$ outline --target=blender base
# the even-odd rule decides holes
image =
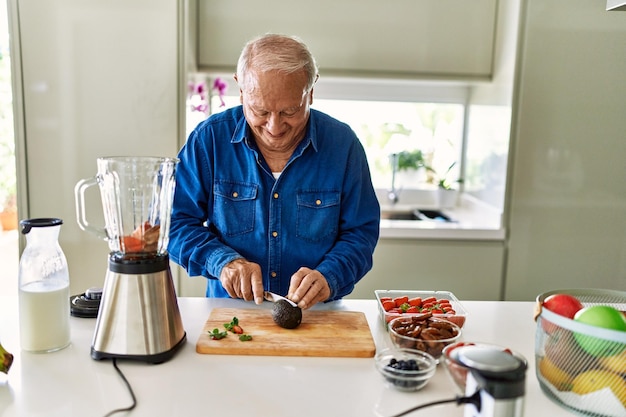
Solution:
[[[97,351],[93,346],[91,349],[91,357],[96,360],[114,359],[118,359],[138,361],[154,364],[159,364],[167,361],[173,357],[176,353],[186,342],[186,332],[180,341],[173,347],[167,351],[158,353],[141,355],[123,354],[119,354]]]
[[[109,265],[104,284],[100,308],[97,319],[91,349],[92,359],[118,358],[156,363],[163,362],[171,358],[178,349],[185,343],[186,333],[183,327],[169,265],[169,256],[165,254],[138,258],[109,256]]]

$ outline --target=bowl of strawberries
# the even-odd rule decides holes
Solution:
[[[454,294],[448,291],[422,291],[400,290],[376,290],[375,294],[381,319],[386,325],[392,320],[399,317],[407,317],[431,313],[433,317],[447,320],[455,324],[460,328],[463,328],[467,316],[467,312]]]

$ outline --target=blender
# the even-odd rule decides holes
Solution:
[[[186,335],[183,327],[171,274],[167,249],[177,159],[160,157],[97,157],[97,176],[81,180],[75,186],[77,222],[82,230],[92,233],[108,242],[110,251],[91,349],[92,359],[118,358],[139,360],[157,364],[169,360],[184,343]],[[99,186],[105,224],[104,228],[93,227],[87,220],[85,208],[85,191],[95,185]]]
[[[477,392],[480,396],[480,407],[472,403],[465,405],[464,417],[523,417],[525,386],[525,378],[527,367],[526,359],[512,354],[507,350],[493,346],[486,346],[468,345],[459,347],[453,351],[455,358],[459,364],[467,368],[466,387],[465,393],[468,397]]]

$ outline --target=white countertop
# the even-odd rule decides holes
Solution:
[[[270,308],[269,302],[260,307],[239,300],[194,298],[179,298],[179,305],[187,337],[186,345],[169,361],[157,366],[140,362],[118,361],[120,367],[134,389],[138,404],[133,412],[116,414],[134,416],[183,416],[187,415],[301,417],[339,416],[343,417],[390,416],[420,404],[455,397],[456,391],[443,366],[439,365],[436,375],[423,390],[413,393],[400,392],[388,387],[375,369],[372,358],[332,358],[202,355],[195,352],[195,344],[212,307]],[[16,356],[8,377],[0,373],[0,417],[33,416],[102,416],[114,409],[130,405],[131,398],[109,360],[97,361],[89,357],[95,319],[71,318],[72,344],[58,353],[34,354],[20,351],[17,314],[17,298],[0,296],[0,342]],[[548,399],[540,389],[534,371],[534,339],[533,302],[496,302],[462,301],[469,313],[462,340],[500,344],[522,353],[529,362],[524,416],[549,417],[572,415]],[[380,321],[374,300],[345,300],[324,305],[319,308],[364,311],[378,349],[391,344]],[[463,416],[463,406],[446,404],[420,410],[409,416]]]
[[[501,241],[505,239],[505,229],[502,223],[502,214],[499,210],[472,197],[464,195],[455,206],[448,208],[441,208],[424,203],[419,203],[418,199],[408,202],[404,201],[394,205],[390,205],[386,203],[381,205],[383,216],[380,223],[380,238],[442,240],[481,240]],[[385,213],[402,212],[410,212],[416,208],[423,209],[439,210],[455,221],[451,222],[414,220],[390,220],[385,218]]]

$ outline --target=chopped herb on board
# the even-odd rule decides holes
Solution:
[[[236,334],[242,334],[244,333],[243,329],[239,326],[239,322],[237,317],[233,317],[232,321],[229,323],[225,323],[224,326],[227,331],[230,331]]]
[[[222,332],[218,331],[220,330],[216,328],[211,331],[208,332],[211,339],[215,340],[219,340],[227,336],[227,332],[226,331]]]

